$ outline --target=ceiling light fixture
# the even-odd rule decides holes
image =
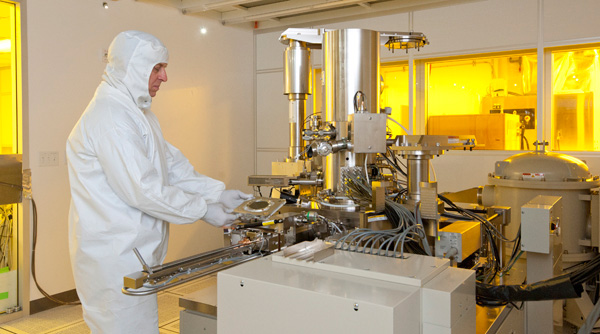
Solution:
[[[107,2],[103,2],[103,4],[102,4],[105,9],[108,9],[108,5]]]

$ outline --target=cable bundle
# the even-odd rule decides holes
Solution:
[[[494,286],[477,281],[477,303],[481,305],[492,306],[499,306],[521,301],[529,301],[552,300],[575,298],[580,297],[583,291],[583,284],[589,281],[600,274],[600,255],[598,255],[588,262],[580,266],[580,268],[572,272],[531,284]]]
[[[418,253],[431,255],[422,221],[419,214],[419,206],[415,208],[416,215],[398,203],[386,198],[385,205],[385,214],[395,227],[393,229],[377,231],[365,228],[354,230],[336,241],[335,247],[339,249],[370,254],[403,258],[405,249]],[[372,190],[363,176],[359,168],[358,167],[342,168],[341,175],[343,180],[341,189],[347,197],[358,203],[370,203],[372,199]]]
[[[500,272],[510,269],[510,267],[500,268],[500,253],[495,240],[501,240],[507,242],[517,242],[520,238],[520,234],[513,240],[508,239],[491,223],[486,219],[471,211],[457,206],[450,200],[441,194],[438,194],[438,198],[450,206],[450,208],[470,220],[476,220],[480,222],[485,234],[484,244],[485,242],[491,254],[489,265],[484,270],[482,274],[477,277],[477,280],[489,283]],[[508,263],[511,267],[521,254],[516,252],[516,243],[513,249],[513,253]]]
[[[13,227],[14,223],[13,216],[13,210],[12,205],[6,205],[4,206],[0,206],[0,268],[8,267],[9,269],[12,267],[11,254],[12,249]]]

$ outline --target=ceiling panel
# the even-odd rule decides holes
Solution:
[[[179,9],[183,14],[218,19],[223,25],[243,25],[263,29],[284,26],[307,24],[319,21],[334,20],[364,16],[373,16],[412,11],[427,8],[448,6],[460,3],[486,0],[139,0],[137,1],[159,3]]]

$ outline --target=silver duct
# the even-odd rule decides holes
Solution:
[[[311,94],[311,73],[310,50],[305,42],[293,40],[289,40],[289,44],[284,53],[285,74],[284,77],[284,94],[288,95],[289,103],[289,125],[290,133],[289,154],[288,161],[296,162],[305,145],[302,136],[302,129],[305,116],[306,102],[307,96]]]
[[[349,116],[355,113],[355,96],[360,90],[365,96],[364,108],[370,113],[377,113],[379,109],[379,95],[380,91],[379,80],[379,48],[380,34],[375,31],[359,29],[347,29],[324,32],[323,47],[325,91],[325,121],[333,124],[336,128],[336,139],[349,138]],[[327,155],[324,168],[325,180],[324,189],[332,189],[336,194],[339,188],[340,174],[340,167],[364,166],[365,160],[365,154],[357,154],[350,150],[344,150],[337,153]]]

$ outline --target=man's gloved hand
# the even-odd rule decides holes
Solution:
[[[240,205],[245,201],[252,199],[254,196],[250,194],[246,194],[238,190],[224,190],[220,196],[218,201],[222,204],[228,209],[232,210],[236,208]]]
[[[220,227],[232,224],[234,220],[238,217],[238,215],[230,213],[230,211],[224,207],[219,203],[212,203],[207,205],[207,211],[205,215],[201,219],[206,222],[216,227]]]

